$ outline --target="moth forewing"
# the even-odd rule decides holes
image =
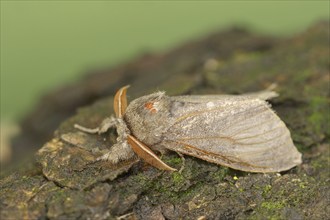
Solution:
[[[267,103],[263,100],[240,96],[221,96],[217,99],[213,98],[212,101],[196,96],[190,96],[185,99],[185,97],[171,97],[172,103],[171,113],[175,119],[173,124],[164,134],[162,145],[168,149],[200,158],[204,160],[236,169],[253,172],[277,172],[287,170],[301,163],[301,155],[295,147],[290,136],[290,132],[278,116],[272,111]]]
[[[140,158],[144,159],[144,161],[157,168],[163,170],[176,171],[176,169],[169,166],[162,161],[157,155],[152,152],[152,150],[145,145],[134,137],[130,135],[128,137],[128,142],[131,146],[133,150]]]

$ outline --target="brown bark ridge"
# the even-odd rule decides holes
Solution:
[[[237,29],[212,35],[201,40],[187,44],[166,54],[146,56],[135,61],[113,69],[92,74],[75,84],[49,94],[41,103],[37,109],[24,123],[25,129],[34,128],[21,139],[21,146],[28,147],[29,143],[40,143],[48,138],[54,126],[73,113],[76,107],[90,103],[97,99],[95,103],[83,108],[60,125],[51,139],[39,149],[35,156],[35,162],[2,177],[0,181],[0,197],[1,219],[215,219],[329,219],[330,176],[329,171],[329,28],[329,22],[319,22],[302,33],[287,39],[278,39],[258,36]],[[273,83],[277,83],[280,96],[272,101],[273,108],[289,127],[295,144],[303,155],[303,164],[286,172],[270,174],[257,174],[238,171],[206,162],[186,155],[186,166],[182,173],[161,171],[149,166],[137,159],[122,162],[116,165],[93,161],[115,142],[116,134],[114,130],[102,135],[85,134],[74,129],[73,124],[78,123],[88,127],[96,127],[103,118],[112,114],[113,95],[118,88],[127,84],[132,84],[128,93],[130,100],[158,89],[166,91],[168,95],[189,94],[211,94],[220,93],[237,94],[264,89]],[[174,153],[163,156],[163,160],[172,167],[180,168],[181,159]],[[29,141],[22,145],[24,138]]]

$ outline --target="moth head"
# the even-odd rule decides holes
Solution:
[[[124,117],[127,124],[133,135],[141,141],[147,144],[153,144],[157,142],[161,136],[163,132],[167,130],[168,125],[167,125],[169,114],[169,99],[164,92],[158,92],[149,95],[143,96],[139,98],[132,101],[128,106],[125,113]]]

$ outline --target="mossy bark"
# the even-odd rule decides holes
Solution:
[[[130,99],[152,92],[156,89],[165,90],[169,95],[225,93],[236,94],[261,90],[276,82],[280,96],[272,101],[273,108],[289,127],[295,144],[303,154],[303,164],[286,172],[270,174],[260,174],[237,171],[206,162],[186,155],[186,166],[182,173],[161,171],[147,165],[137,159],[122,162],[114,166],[105,162],[93,161],[114,143],[116,135],[113,130],[103,135],[90,135],[79,132],[72,127],[75,122],[88,127],[95,127],[107,116],[112,113],[112,96],[100,99],[90,106],[79,109],[77,114],[63,122],[56,131],[53,138],[42,147],[35,156],[35,163],[4,177],[0,180],[1,219],[89,219],[113,219],[124,215],[128,219],[322,219],[329,219],[329,176],[329,137],[329,23],[323,21],[313,26],[303,33],[288,39],[277,39],[255,36],[246,32],[235,30],[213,35],[200,41],[191,43],[164,55],[147,56],[137,61],[112,70],[94,74],[87,79],[66,89],[73,99],[62,115],[69,115],[75,105],[91,102],[91,97],[104,97],[115,92],[121,85],[132,84],[129,91]],[[174,153],[163,156],[163,160],[171,166],[179,168],[182,160]],[[43,136],[33,141],[37,142],[45,138],[51,129],[51,125]],[[39,117],[38,121],[45,115],[51,116],[52,110]],[[68,96],[63,103],[69,103]],[[62,92],[52,96],[61,96]]]

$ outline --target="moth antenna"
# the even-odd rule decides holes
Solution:
[[[115,113],[117,118],[122,118],[125,112],[127,107],[127,102],[126,93],[127,89],[131,86],[127,85],[119,89],[115,95],[114,100],[114,105],[113,103]]]

